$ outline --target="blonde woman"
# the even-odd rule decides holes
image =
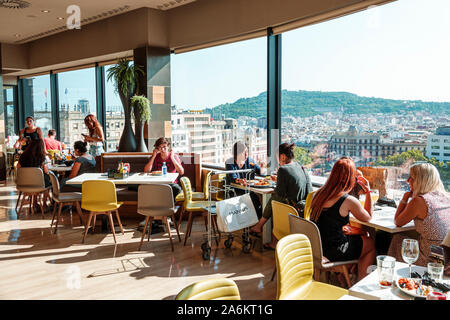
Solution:
[[[422,266],[426,266],[430,251],[430,245],[440,245],[450,228],[450,193],[446,192],[440,178],[439,172],[434,165],[427,163],[414,164],[410,169],[410,176],[407,181],[410,187],[410,191],[406,192],[400,202],[395,215],[394,219],[396,226],[402,226],[413,220],[417,231],[420,251],[419,258],[415,264]],[[394,256],[398,261],[402,261],[401,250],[402,240],[409,237],[402,234],[398,234],[393,237],[388,251],[388,255]]]

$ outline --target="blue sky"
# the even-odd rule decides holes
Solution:
[[[396,99],[418,99],[426,101],[450,101],[450,0],[400,0],[395,2],[318,24],[282,33],[282,88],[290,90],[346,91],[360,95]],[[172,92],[171,103],[180,108],[196,108],[213,107],[226,102],[233,102],[240,98],[254,96],[266,90],[266,37],[255,39],[171,56]],[[92,101],[91,106],[95,106],[95,77],[93,68],[60,74],[60,103],[67,101],[72,105],[82,97]],[[37,77],[35,83],[36,102],[44,104],[44,88],[49,82],[43,77]],[[122,105],[111,86],[107,86],[106,98],[108,105]],[[48,88],[47,100],[50,104],[50,92]],[[68,87],[68,95],[63,93]]]
[[[347,91],[363,96],[399,99],[418,99],[426,101],[450,101],[450,0],[400,0],[395,2],[318,24],[283,33],[282,38],[282,88],[290,90]],[[254,96],[266,90],[266,38],[260,38],[183,54],[173,55],[172,60],[172,103],[181,108],[196,106],[210,107],[227,102],[233,102],[242,97]]]

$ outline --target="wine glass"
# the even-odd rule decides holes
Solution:
[[[411,267],[414,262],[416,262],[419,256],[419,245],[417,240],[413,239],[404,239],[402,243],[402,247],[401,252],[403,260],[409,265],[410,277],[411,279]]]
[[[372,203],[374,204],[378,201],[379,197],[379,190],[375,189],[372,189],[371,192]]]

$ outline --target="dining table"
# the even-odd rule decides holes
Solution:
[[[375,229],[384,231],[393,234],[393,233],[404,232],[408,231],[415,230],[415,226],[414,221],[411,221],[405,225],[400,227],[395,225],[394,219],[396,208],[388,206],[383,206],[375,205],[371,220],[367,221],[368,222],[361,221],[356,218],[350,213],[350,222],[352,222],[366,226]]]
[[[124,179],[109,178],[107,173],[85,173],[66,181],[66,184],[71,185],[81,185],[84,181],[93,180],[101,180],[112,181],[116,185],[128,185],[151,184],[164,184],[173,183],[178,177],[179,173],[168,173],[165,175],[157,175],[150,173],[132,173]]]
[[[73,164],[69,166],[68,166],[64,164],[48,164],[47,167],[49,170],[60,173],[65,172],[69,172],[72,170]]]
[[[425,299],[422,297],[417,297],[400,289],[397,285],[397,280],[401,277],[409,277],[409,265],[400,261],[396,261],[394,269],[394,280],[391,286],[386,288],[379,285],[379,280],[378,271],[375,267],[374,270],[361,280],[348,289],[349,295],[368,300],[408,300]],[[422,266],[412,265],[412,272],[416,272],[422,276],[427,269],[428,268]],[[444,275],[441,281],[447,284],[450,284],[450,277]]]

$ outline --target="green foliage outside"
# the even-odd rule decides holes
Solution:
[[[447,190],[450,190],[450,162],[445,163],[440,161],[438,161],[434,158],[429,158],[424,155],[421,151],[417,150],[410,150],[397,155],[388,156],[384,161],[380,159],[375,162],[373,166],[400,166],[404,165],[408,161],[414,162],[421,161],[433,164],[438,170],[442,181]]]
[[[426,102],[419,100],[397,100],[368,97],[363,97],[347,92],[332,92],[310,91],[294,91],[282,90],[282,117],[290,116],[301,117],[308,117],[320,114],[326,112],[341,112],[341,108],[345,114],[361,114],[388,113],[403,114],[406,112],[413,112],[426,111],[432,113],[450,114],[450,102]],[[205,113],[210,113],[214,118],[218,118],[223,114],[228,118],[232,118],[236,119],[242,116],[251,116],[257,118],[266,117],[267,113],[267,94],[264,92],[257,96],[248,98],[242,98],[232,103],[221,104],[213,108],[204,109]]]
[[[295,160],[300,163],[300,164],[305,166],[306,165],[310,164],[313,160],[310,156],[308,150],[297,146],[294,150]]]

